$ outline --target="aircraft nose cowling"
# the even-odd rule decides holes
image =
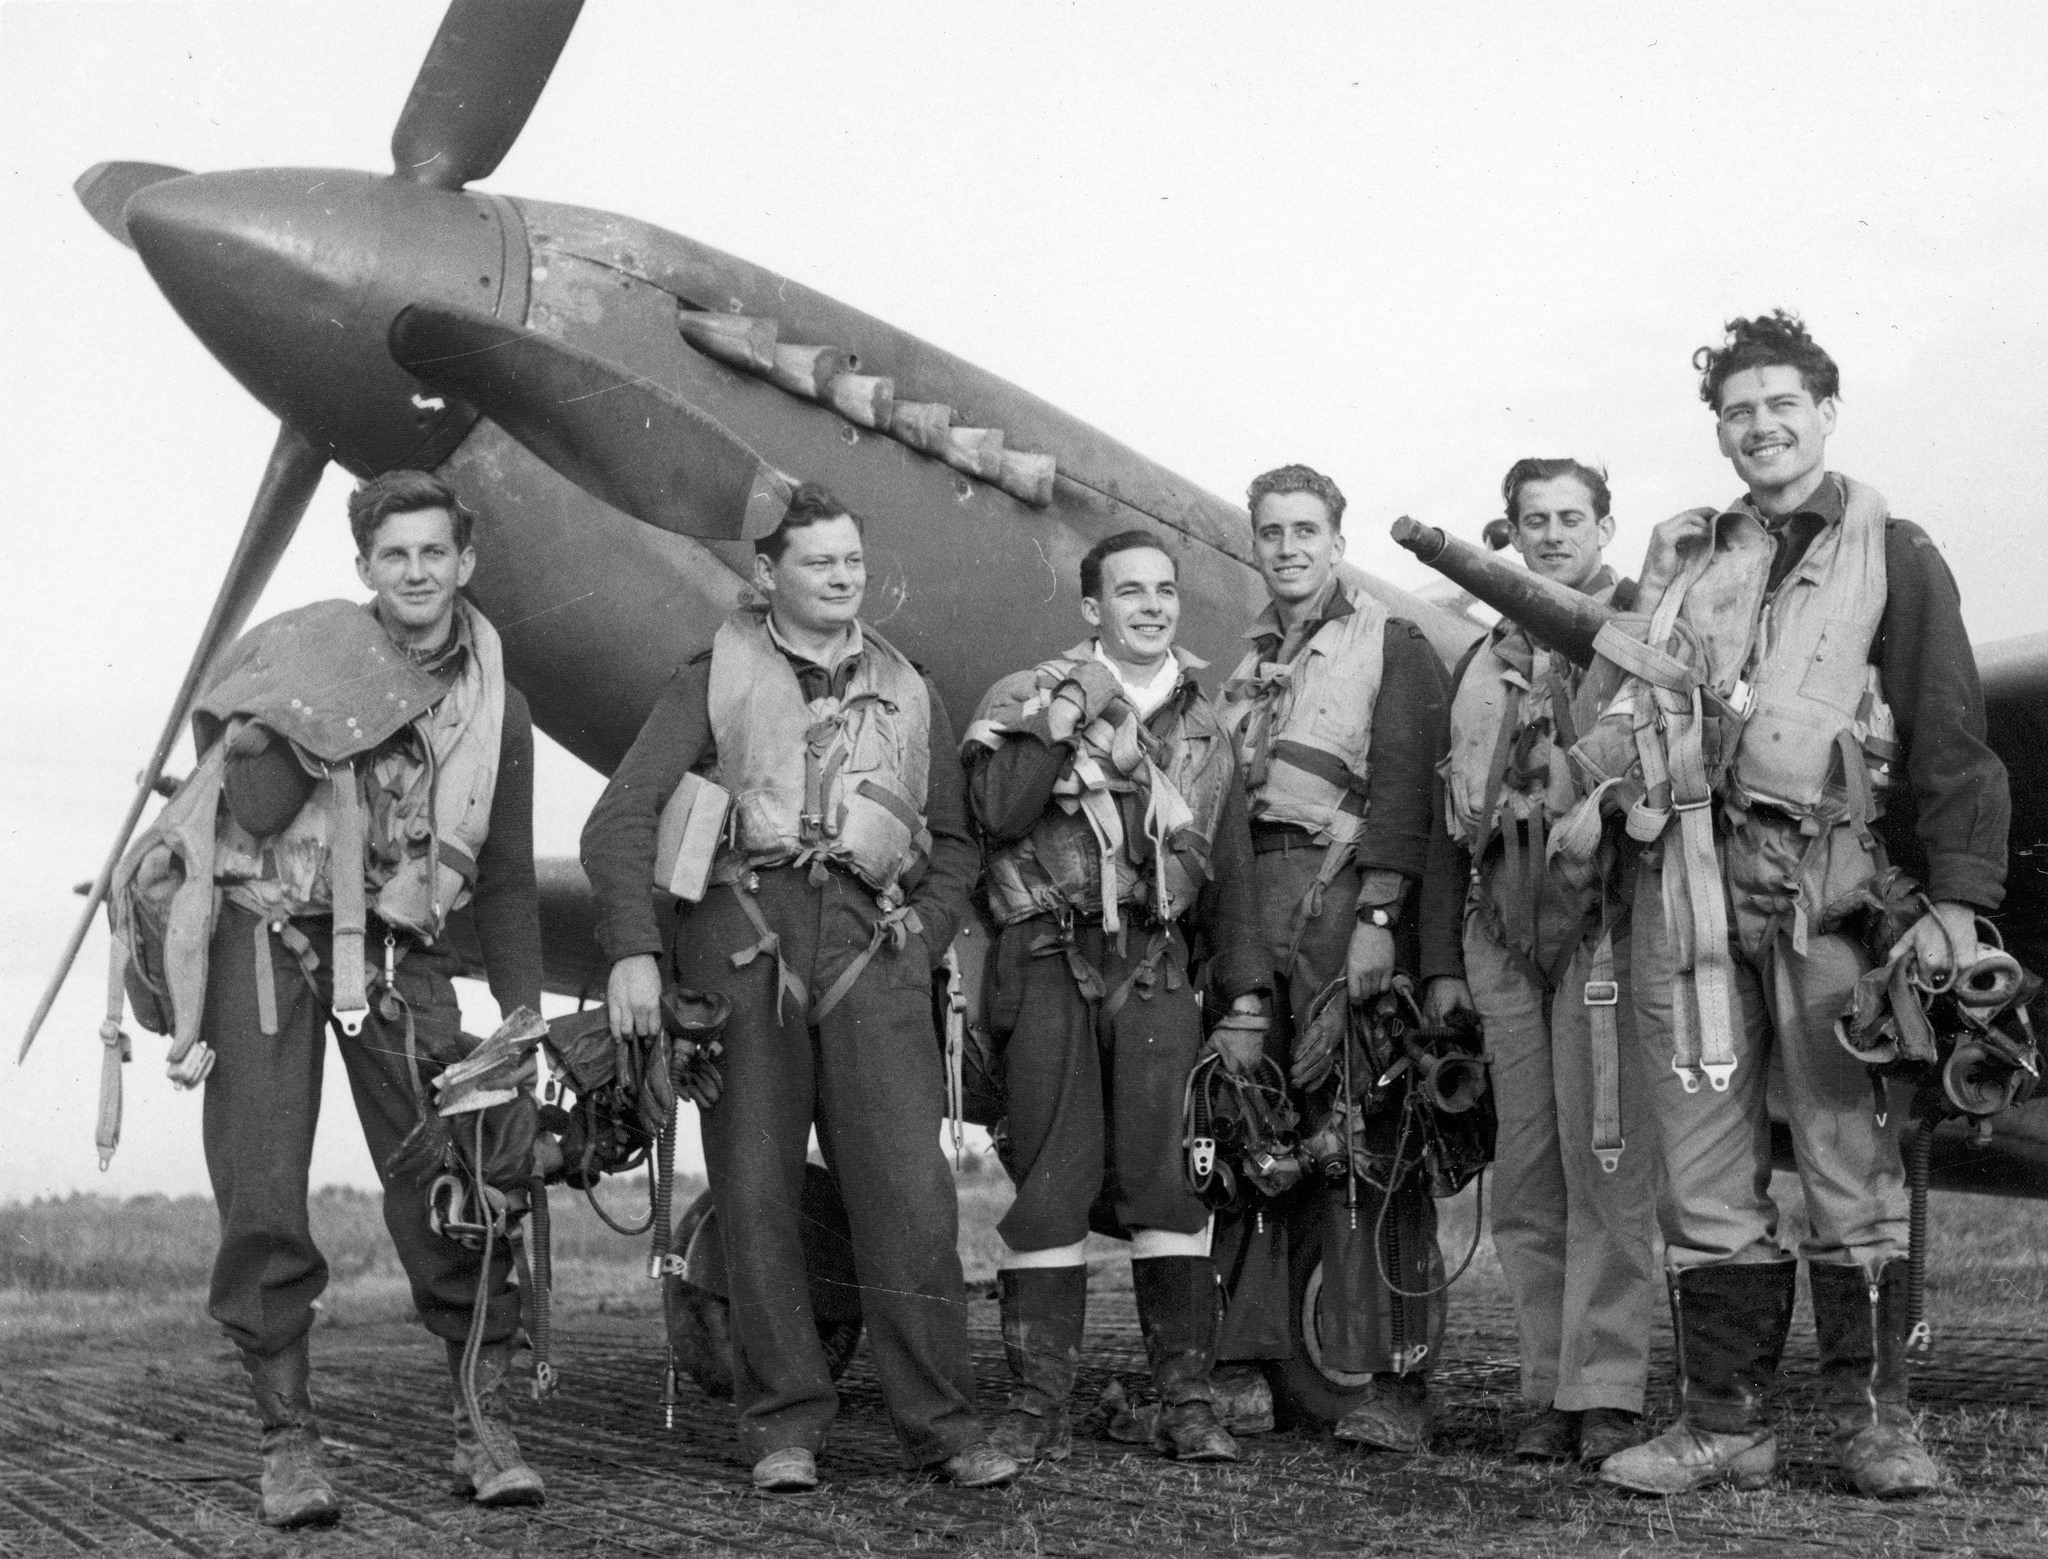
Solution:
[[[524,323],[529,265],[524,229],[511,203],[487,194],[439,190],[353,170],[273,169],[177,177],[138,191],[125,209],[128,231],[153,279],[194,333],[251,394],[333,460],[360,476],[403,466],[434,467],[460,443],[479,415],[465,403],[434,391],[392,361],[387,342],[392,318],[411,302],[442,302]]]

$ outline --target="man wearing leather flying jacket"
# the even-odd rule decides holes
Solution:
[[[1255,860],[1259,953],[1281,999],[1268,1047],[1284,1067],[1318,993],[1341,977],[1353,1002],[1388,990],[1398,971],[1424,980],[1424,1018],[1438,1024],[1465,1001],[1453,947],[1418,946],[1412,902],[1424,873],[1445,731],[1446,685],[1443,666],[1418,629],[1339,577],[1345,498],[1333,480],[1304,465],[1289,465],[1259,475],[1246,494],[1255,556],[1270,602],[1244,633],[1249,647],[1220,694],[1223,718],[1244,774]],[[1437,1268],[1435,1203],[1411,1175],[1380,1220],[1370,1192],[1359,1226],[1383,1232],[1323,1258],[1357,1265],[1340,1288],[1363,1313],[1344,1329],[1359,1353],[1339,1367],[1373,1377],[1370,1393],[1339,1420],[1336,1437],[1372,1450],[1419,1451],[1427,1444],[1430,1413],[1425,1350],[1390,1340],[1426,1337],[1429,1299],[1397,1297],[1386,1280],[1419,1296]],[[1230,1371],[1232,1392],[1264,1390],[1264,1379],[1244,1365]],[[1400,1252],[1389,1272],[1383,1254],[1390,1243]],[[1284,1282],[1260,1302],[1284,1302]],[[1342,1200],[1341,1183],[1320,1193]]]
[[[1201,663],[1173,646],[1180,610],[1175,561],[1155,535],[1131,530],[1098,542],[1081,562],[1082,613],[1095,633],[1058,657],[999,681],[985,696],[965,742],[971,807],[991,849],[985,890],[1000,931],[992,964],[990,1017],[1004,1051],[1009,1167],[1018,1195],[999,1225],[1002,1328],[1012,1379],[1009,1406],[994,1435],[1016,1457],[1060,1460],[1070,1451],[1068,1415],[1087,1301],[1083,1245],[1091,1227],[1131,1238],[1134,1295],[1160,1404],[1156,1441],[1165,1454],[1190,1463],[1235,1460],[1238,1447],[1215,1417],[1210,1382],[1218,1304],[1205,1207],[1183,1175],[1182,1110],[1187,1078],[1202,1049],[1202,1003],[1188,973],[1191,940],[1207,950],[1206,980],[1213,998],[1239,1014],[1264,1015],[1266,972],[1257,954],[1244,797],[1226,735],[1190,670]]]
[[[766,606],[742,605],[671,682],[586,823],[581,853],[599,910],[597,941],[612,962],[607,1006],[615,1035],[659,1034],[663,952],[681,986],[729,998],[721,1096],[701,1114],[705,1157],[729,1276],[739,1441],[757,1489],[808,1492],[838,1400],[809,1301],[801,1209],[807,1143],[813,1125],[846,1204],[864,1318],[883,1395],[908,1463],[967,1487],[1008,1483],[1018,1466],[989,1447],[974,1408],[954,1186],[938,1140],[944,1084],[932,1008],[932,979],[965,912],[979,857],[967,825],[953,733],[942,701],[922,673],[858,616],[866,584],[862,522],[818,484],[803,483],[775,531],[757,541],[753,583]],[[679,902],[672,926],[659,925],[650,887],[662,808],[694,773],[732,796],[701,902]]]
[[[1937,1486],[1940,1471],[1917,1437],[1907,1399],[1907,1199],[1900,1145],[1905,1109],[1879,1114],[1863,1067],[1832,1031],[1870,957],[1850,918],[1882,883],[1882,838],[1923,884],[1932,905],[1894,948],[1934,981],[1977,958],[1974,916],[2002,899],[2010,807],[2004,768],[1986,746],[1983,698],[1951,575],[1922,529],[1890,514],[1881,493],[1825,468],[1825,446],[1838,421],[1840,372],[1795,316],[1782,312],[1730,322],[1724,343],[1695,355],[1719,445],[1748,490],[1725,510],[1694,509],[1656,527],[1636,604],[1650,618],[1645,638],[1611,644],[1629,674],[1607,718],[1583,741],[1589,776],[1627,769],[1618,754],[1632,750],[1641,767],[1621,784],[1631,834],[1648,844],[1634,906],[1634,998],[1663,1170],[1659,1200],[1680,1372],[1680,1421],[1654,1440],[1608,1459],[1602,1476],[1626,1488],[1670,1494],[1725,1481],[1755,1488],[1771,1477],[1777,1448],[1764,1402],[1791,1321],[1797,1260],[1780,1246],[1770,1175],[1767,1077],[1788,1119],[1809,1217],[1805,1241],[1824,1391],[1843,1474],[1870,1497],[1914,1496]]]
[[[1633,858],[1618,823],[1604,825],[1597,805],[1581,808],[1569,765],[1580,671],[1512,621],[1503,620],[1454,671],[1444,810],[1437,819],[1455,864],[1424,891],[1425,907],[1455,887],[1468,889],[1451,910],[1471,998],[1483,1022],[1498,1122],[1491,1228],[1516,1309],[1523,1398],[1542,1409],[1514,1441],[1520,1459],[1598,1462],[1639,1441],[1654,1290],[1654,1153],[1628,996]],[[1574,460],[1528,458],[1514,464],[1503,483],[1505,537],[1532,572],[1626,612],[1636,589],[1602,561],[1614,528],[1605,473]]]

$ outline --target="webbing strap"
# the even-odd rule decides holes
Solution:
[[[344,1033],[352,1037],[361,1031],[368,1010],[365,953],[366,899],[364,879],[366,833],[362,797],[353,761],[330,770],[335,804],[329,863],[333,950],[333,1017]]]
[[[1518,741],[1520,700],[1518,694],[1504,714],[1489,763],[1480,816],[1480,836],[1474,848],[1472,859],[1475,872],[1480,868],[1498,831],[1497,815],[1507,769]]]
[[[1121,1010],[1135,989],[1141,999],[1149,1000],[1158,981],[1160,964],[1172,947],[1174,933],[1171,927],[1159,927],[1151,933],[1144,952],[1132,965],[1125,977],[1103,1002],[1103,1016],[1112,1018]],[[1181,983],[1178,969],[1169,963],[1166,969],[1165,981],[1169,990],[1178,989]]]
[[[1561,657],[1543,651],[1542,658],[1542,676],[1549,692],[1554,744],[1558,751],[1567,752],[1578,743],[1578,735],[1571,705],[1571,695],[1560,669]]]
[[[1103,1001],[1107,993],[1107,988],[1098,970],[1082,955],[1074,938],[1071,917],[1064,913],[1055,917],[1055,932],[1035,938],[1029,949],[1033,958],[1062,957],[1084,1001],[1092,1005]]]
[[[1651,644],[1637,639],[1611,620],[1601,626],[1595,636],[1594,650],[1625,671],[1655,687],[1676,691],[1684,691],[1701,684],[1701,675],[1686,662],[1657,647],[1662,638]]]
[[[111,940],[107,992],[107,1015],[100,1026],[100,1036],[103,1047],[99,1098],[95,1137],[101,1172],[107,1171],[119,1142],[123,1110],[123,1063],[130,1059],[132,1046],[121,1025],[125,1012],[125,977],[129,948],[118,933]]]
[[[1660,693],[1666,751],[1669,757],[1672,805],[1679,822],[1678,850],[1666,850],[1667,881],[1674,863],[1680,867],[1691,958],[1678,967],[1690,976],[1673,1007],[1678,1039],[1673,1064],[1688,1092],[1697,1091],[1702,1071],[1715,1091],[1726,1091],[1735,1068],[1731,957],[1724,890],[1713,832],[1711,798],[1703,755],[1701,697],[1695,688],[1679,709],[1665,708]],[[1687,1066],[1685,1039],[1690,1038],[1698,1047]],[[1688,1024],[1696,1019],[1696,1027],[1687,1035]]]
[[[1116,795],[1107,789],[1092,786],[1082,792],[1079,798],[1080,809],[1096,841],[1104,932],[1115,934],[1121,929],[1117,864],[1124,845],[1125,835]]]
[[[254,978],[259,1032],[268,1037],[274,1037],[279,1031],[279,1021],[274,962],[271,954],[269,921],[259,916],[253,920],[253,948]]]
[[[906,944],[909,931],[922,931],[921,923],[914,909],[906,905],[899,905],[884,912],[877,921],[869,942],[831,985],[809,1016],[809,1023],[821,1024],[851,989],[885,942],[900,952]]]
[[[1288,950],[1283,967],[1291,974],[1299,957],[1300,946],[1310,923],[1322,916],[1329,887],[1355,857],[1360,830],[1357,820],[1352,820],[1350,830],[1326,848],[1316,877],[1293,911]],[[1345,821],[1341,818],[1335,821],[1340,825]]]
[[[1603,884],[1601,927],[1593,949],[1582,997],[1589,1021],[1593,1099],[1591,1147],[1604,1172],[1615,1173],[1625,1144],[1620,1106],[1620,1075],[1618,1009],[1620,994],[1616,974],[1612,933],[1606,915]]]
[[[730,956],[734,968],[743,968],[764,954],[774,957],[778,984],[776,1008],[778,1025],[784,1021],[784,997],[793,997],[801,1010],[807,1010],[809,1003],[808,988],[783,957],[780,937],[768,925],[752,895],[737,880],[728,885],[759,937],[756,942]]]
[[[1144,760],[1148,793],[1143,823],[1152,848],[1155,877],[1154,911],[1162,918],[1170,913],[1167,873],[1172,837],[1196,821],[1191,806],[1149,756]]]
[[[1257,792],[1267,779],[1272,756],[1270,736],[1272,724],[1282,697],[1291,684],[1295,662],[1261,663],[1257,674],[1227,688],[1224,694],[1225,700],[1250,702],[1253,707],[1247,716],[1239,751],[1245,761],[1244,785],[1248,794]]]

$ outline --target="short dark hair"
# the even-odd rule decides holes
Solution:
[[[457,550],[470,547],[475,516],[459,500],[449,483],[427,471],[400,468],[380,474],[360,484],[350,496],[347,505],[350,527],[359,555],[369,558],[379,528],[393,516],[437,508],[445,510],[451,517]]]
[[[1082,558],[1079,572],[1081,593],[1084,598],[1100,599],[1103,563],[1109,557],[1119,553],[1138,550],[1156,550],[1167,556],[1174,567],[1176,581],[1178,576],[1178,563],[1160,536],[1142,529],[1131,529],[1114,534],[1097,542]]]
[[[1568,457],[1528,457],[1518,461],[1510,468],[1503,481],[1501,490],[1509,523],[1519,525],[1519,494],[1522,487],[1531,482],[1573,477],[1583,484],[1593,504],[1596,519],[1608,517],[1611,499],[1605,470]]]
[[[1277,494],[1304,492],[1318,497],[1326,507],[1333,530],[1339,530],[1346,505],[1345,497],[1332,479],[1304,464],[1290,464],[1265,472],[1254,479],[1247,490],[1247,509],[1255,523],[1258,504],[1264,497]]]
[[[797,486],[791,496],[787,510],[773,530],[754,541],[755,553],[773,563],[779,562],[787,548],[792,532],[844,517],[853,520],[857,531],[864,537],[865,521],[841,502],[822,484],[807,480]]]
[[[1799,315],[1777,308],[1768,315],[1730,320],[1724,325],[1725,339],[1721,347],[1702,346],[1692,355],[1693,366],[1701,372],[1700,398],[1718,413],[1721,393],[1727,379],[1740,371],[1783,365],[1796,369],[1807,392],[1816,402],[1840,398],[1840,372],[1833,358],[1813,340]]]

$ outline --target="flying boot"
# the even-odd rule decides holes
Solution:
[[[480,1348],[475,1369],[476,1416],[472,1419],[463,1384],[464,1343],[451,1340],[445,1344],[453,1386],[452,1422],[455,1440],[451,1491],[486,1507],[535,1505],[545,1502],[542,1478],[525,1464],[513,1430],[509,1395],[505,1389],[512,1349],[509,1340],[485,1344]]]
[[[1008,1407],[989,1433],[989,1444],[1017,1461],[1066,1459],[1072,1450],[1068,1403],[1076,1376],[1085,1317],[1087,1272],[1084,1265],[1005,1269],[998,1272],[1003,1345],[1012,1380]]]
[[[1798,1263],[1789,1259],[1758,1264],[1725,1263],[1680,1269],[1668,1275],[1680,1388],[1680,1421],[1655,1438],[1612,1455],[1600,1466],[1603,1481],[1639,1492],[1672,1496],[1727,1481],[1747,1490],[1764,1487],[1775,1468],[1777,1444],[1763,1399],[1777,1369],[1791,1320]]]
[[[262,1432],[262,1521],[282,1529],[331,1525],[339,1519],[342,1508],[326,1474],[322,1444],[310,1397],[309,1344],[303,1334],[278,1353],[264,1359],[244,1352],[241,1361],[249,1376]]]
[[[1426,1452],[1432,1421],[1427,1371],[1413,1370],[1403,1373],[1377,1373],[1372,1376],[1370,1395],[1341,1418],[1332,1431],[1336,1439],[1377,1450],[1407,1453]]]
[[[1235,1440],[1216,1419],[1210,1381],[1218,1324],[1217,1278],[1209,1257],[1175,1255],[1132,1260],[1131,1267],[1138,1314],[1160,1403],[1156,1443],[1167,1456],[1189,1463],[1235,1461],[1240,1453]]]
[[[1907,1397],[1907,1260],[1901,1256],[1869,1272],[1860,1265],[1811,1264],[1809,1270],[1824,1393],[1841,1470],[1867,1498],[1917,1497],[1938,1487],[1941,1469],[1917,1437]]]

